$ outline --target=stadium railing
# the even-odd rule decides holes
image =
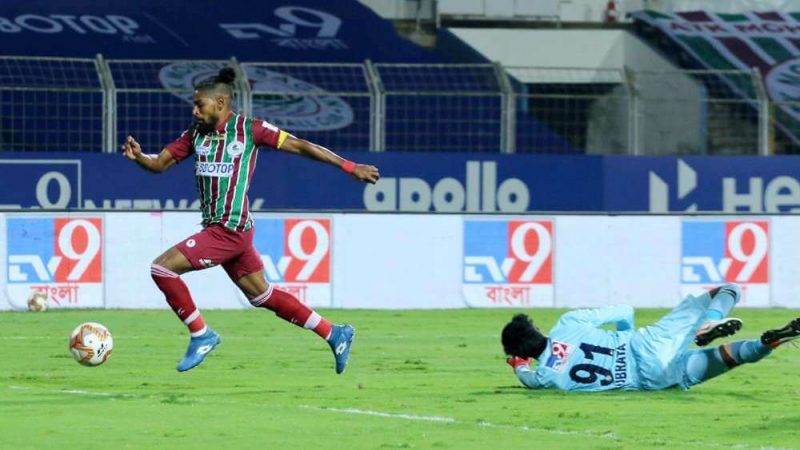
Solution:
[[[103,151],[108,137],[110,121],[106,113],[111,110],[109,92],[101,74],[102,58],[92,59],[29,57],[6,57],[0,58],[0,149],[27,151],[63,149],[67,145],[86,151]]]
[[[371,151],[430,151],[660,155],[763,155],[800,153],[800,103],[792,99],[772,102],[759,73],[746,71],[638,71],[626,69],[507,67],[496,64],[273,63],[243,62],[231,60],[107,60],[99,55],[93,59],[0,56],[0,151],[74,151],[115,152],[127,134],[135,135],[150,152],[173,140],[190,123],[192,85],[228,65],[240,73],[235,88],[235,107],[246,114],[264,118],[293,133],[336,149]]]

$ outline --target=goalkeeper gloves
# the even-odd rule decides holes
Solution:
[[[515,371],[518,366],[529,366],[532,358],[523,358],[515,356],[509,356],[506,361]]]

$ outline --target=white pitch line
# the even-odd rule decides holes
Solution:
[[[302,405],[301,408],[308,409],[341,413],[373,416],[398,419],[433,422],[458,424],[475,425],[486,428],[491,428],[515,430],[529,432],[539,432],[563,435],[584,435],[597,438],[615,440],[620,439],[613,433],[608,433],[600,434],[589,432],[583,432],[553,429],[538,428],[525,425],[521,426],[498,424],[484,421],[476,422],[464,422],[448,416],[427,416],[411,414],[388,413],[384,412],[351,408],[325,408],[306,405]]]
[[[456,419],[452,417],[442,416],[424,416],[409,414],[402,414],[390,413],[368,410],[363,410],[352,408],[346,408],[342,409],[338,408],[324,408],[307,405],[302,405],[300,407],[306,409],[353,414],[373,416],[392,418],[409,420],[450,423],[455,423]]]
[[[103,392],[92,392],[83,390],[73,389],[65,389],[63,390],[56,390],[55,392],[59,393],[68,394],[79,395],[96,396],[100,396],[104,397],[113,396],[114,394]]]
[[[123,393],[94,392],[90,391],[74,389],[48,390],[22,386],[12,385],[8,385],[8,388],[14,390],[19,390],[38,391],[48,393],[91,396],[104,397],[122,397],[139,398],[143,396],[133,394]]]
[[[562,435],[585,436],[616,441],[622,440],[615,433],[609,432],[600,434],[589,431],[577,431],[532,427],[525,425],[519,426],[515,425],[499,424],[483,421],[476,422],[458,421],[455,417],[443,416],[430,416],[400,413],[391,413],[353,408],[343,408],[321,407],[306,405],[299,405],[303,409],[349,414],[363,415],[395,419],[464,425],[473,425],[485,428],[491,428]],[[80,395],[100,397],[115,397],[144,398],[149,396],[125,393],[118,393],[96,392],[74,389],[50,390],[14,385],[6,385],[10,390],[21,390],[73,395]],[[670,441],[669,444],[691,447],[699,445],[715,448],[726,448],[747,449],[754,448],[747,445],[739,444],[732,446],[696,441],[692,442],[676,441]],[[247,402],[229,401],[206,401],[202,399],[194,399],[193,402],[202,403],[247,404]],[[773,448],[771,447],[757,447],[761,448]],[[636,439],[631,439],[636,443]]]
[[[453,417],[443,416],[427,416],[411,414],[401,414],[351,408],[339,408],[319,407],[301,404],[300,408],[321,411],[372,416],[396,419],[422,421],[441,423],[447,423],[463,425],[474,425],[485,428],[490,428],[561,435],[584,436],[609,440],[620,442],[622,439],[612,432],[602,433],[594,433],[590,431],[578,431],[532,427],[525,425],[519,426],[515,425],[499,424],[484,421],[474,422],[459,421]],[[731,446],[712,443],[696,442],[670,441],[669,444],[691,447],[699,445],[715,448],[727,448],[748,449],[753,447],[741,444]],[[635,442],[648,442],[634,439],[630,439]]]

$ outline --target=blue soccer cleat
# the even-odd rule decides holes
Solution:
[[[355,329],[349,325],[334,325],[330,336],[328,342],[334,354],[336,365],[336,373],[341,374],[345,369],[348,362],[353,339],[355,334]]]
[[[188,348],[185,355],[177,366],[177,371],[182,372],[187,371],[201,364],[206,357],[221,341],[220,336],[213,330],[209,328],[203,335],[191,338]]]

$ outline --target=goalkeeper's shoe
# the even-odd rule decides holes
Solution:
[[[220,336],[213,330],[208,328],[203,335],[192,337],[185,355],[177,366],[177,370],[181,372],[187,371],[201,364],[206,357],[221,341]]]
[[[329,338],[327,339],[335,358],[336,370],[336,374],[341,374],[345,369],[349,360],[350,352],[355,333],[355,329],[350,325],[334,325]]]
[[[724,318],[719,320],[706,322],[700,328],[697,332],[695,338],[696,345],[701,346],[705,346],[719,338],[733,335],[741,329],[742,325],[742,321],[737,318]]]
[[[782,328],[765,331],[761,337],[761,343],[770,348],[775,348],[787,342],[800,338],[800,318],[796,318]]]

